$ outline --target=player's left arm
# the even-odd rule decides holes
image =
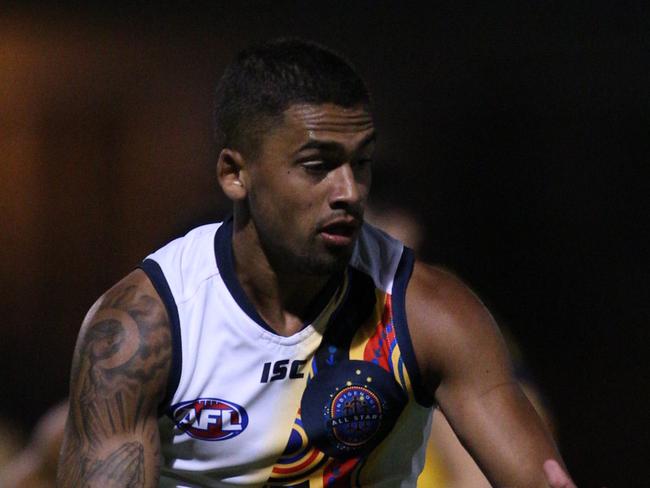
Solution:
[[[570,488],[574,486],[568,477],[562,478],[562,461],[553,441],[536,412],[521,390],[514,376],[505,344],[492,317],[477,297],[459,280],[448,272],[422,264],[417,264],[407,291],[407,317],[416,355],[425,384],[435,391],[435,398],[460,440],[494,486],[525,487],[547,487]],[[558,464],[553,477],[548,474],[549,459]]]

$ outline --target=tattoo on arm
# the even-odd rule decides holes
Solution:
[[[156,419],[157,407],[163,396],[171,360],[171,337],[166,313],[159,299],[149,294],[130,277],[108,292],[90,314],[80,336],[73,360],[69,415],[66,430],[66,436],[60,459],[59,480],[61,486],[145,487],[145,473],[149,474],[146,487],[156,484],[159,443]]]
[[[98,486],[110,486],[134,488],[144,486],[144,449],[142,444],[138,442],[131,442],[123,445],[103,461],[96,461],[89,469],[85,478]]]

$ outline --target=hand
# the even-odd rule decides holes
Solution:
[[[117,450],[111,454],[103,461],[97,461],[86,476],[87,486],[92,487],[113,488],[144,486],[144,450],[142,444],[138,442],[130,442],[123,445]]]
[[[546,478],[548,483],[551,488],[577,488],[569,476],[555,459],[549,459],[544,462],[543,467]]]

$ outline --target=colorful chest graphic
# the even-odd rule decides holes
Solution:
[[[315,486],[355,486],[354,481],[366,458],[388,435],[411,395],[408,375],[401,356],[393,323],[391,296],[369,286],[358,286],[365,278],[360,275],[354,277],[346,304],[333,319],[311,364],[308,383],[301,401],[301,405],[285,451],[274,467],[268,486],[309,486],[309,480],[316,481]]]

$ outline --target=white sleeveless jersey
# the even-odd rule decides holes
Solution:
[[[381,231],[364,223],[349,266],[313,303],[313,316],[301,331],[287,338],[274,333],[250,304],[234,273],[232,253],[232,219],[224,223],[200,226],[149,256],[141,265],[165,303],[172,325],[173,357],[168,392],[159,423],[163,457],[160,487],[286,486],[303,488],[338,487],[413,487],[423,466],[425,446],[430,424],[432,399],[422,387],[405,319],[405,291],[413,266],[412,252]]]

